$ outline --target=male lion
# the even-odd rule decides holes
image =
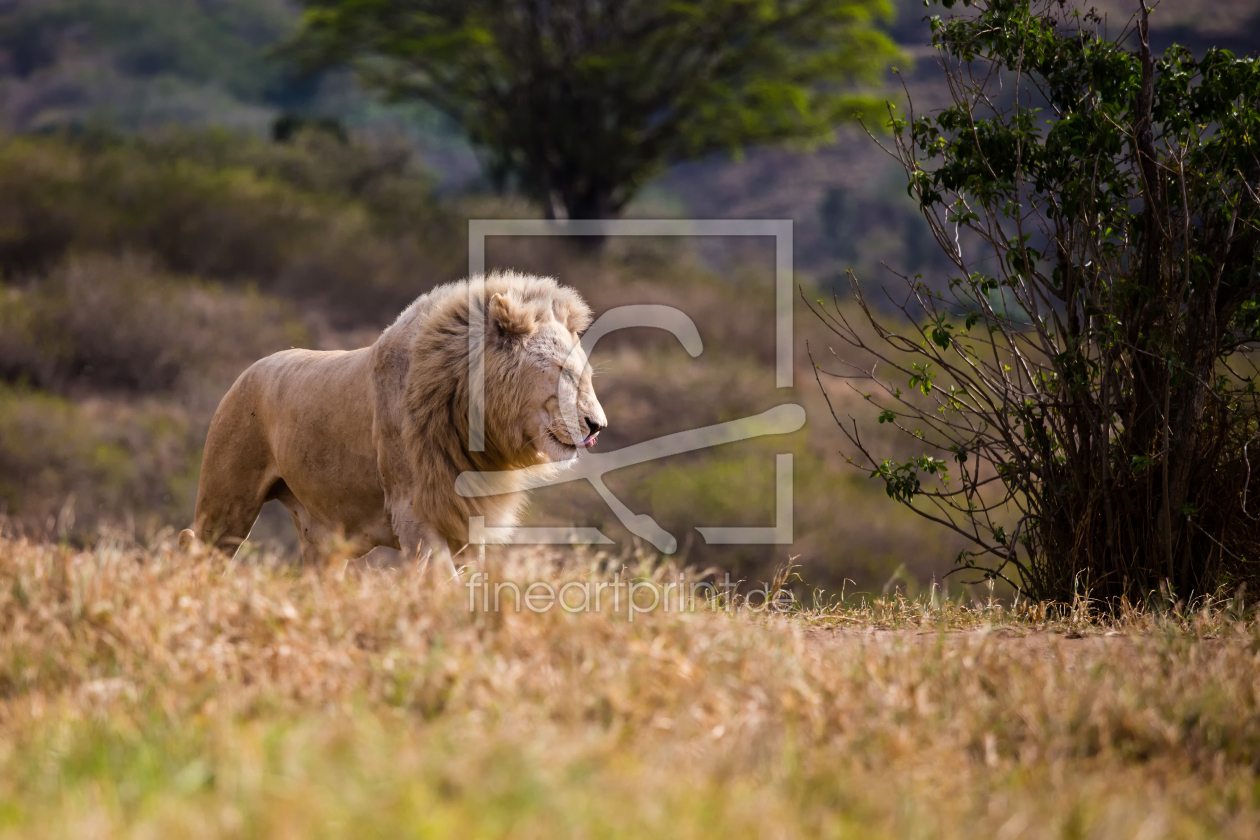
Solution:
[[[195,537],[233,553],[248,534],[265,502],[276,498],[289,510],[299,533],[303,562],[313,562],[323,542],[336,535],[351,540],[363,553],[379,545],[402,550],[408,557],[423,549],[453,573],[452,555],[468,543],[468,516],[483,515],[488,525],[515,527],[524,493],[462,499],[453,486],[462,471],[501,471],[547,463],[563,466],[575,463],[579,447],[590,447],[608,422],[592,388],[591,371],[577,335],[591,323],[590,310],[578,294],[551,279],[508,272],[485,277],[485,451],[469,452],[469,282],[442,285],[414,301],[372,346],[349,352],[283,351],[256,362],[240,376],[218,406],[207,436],[195,513]],[[181,544],[191,544],[194,530],[180,533]]]

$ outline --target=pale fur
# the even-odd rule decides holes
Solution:
[[[571,465],[584,435],[607,424],[591,384],[591,371],[577,341],[592,319],[589,308],[575,291],[546,278],[507,272],[486,276],[485,452],[469,452],[468,281],[439,286],[412,303],[372,346],[351,352],[284,351],[259,361],[242,374],[222,401],[212,421],[203,460],[193,531],[181,533],[182,544],[196,537],[233,552],[246,537],[265,501],[278,498],[289,510],[299,531],[304,560],[313,560],[329,537],[349,539],[363,552],[380,545],[412,553],[432,549],[446,562],[467,543],[469,516],[485,516],[487,526],[515,527],[525,495],[518,488],[502,495],[465,498],[454,493],[455,478],[465,471],[499,471],[545,464]]]

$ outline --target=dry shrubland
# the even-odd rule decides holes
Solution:
[[[0,289],[0,513],[9,513],[30,534],[88,537],[107,524],[150,535],[163,525],[187,521],[193,503],[206,424],[225,386],[254,359],[275,351],[311,343],[310,331],[291,304],[249,289],[237,289],[161,271],[151,260],[135,256],[116,257],[97,253],[71,258],[44,275]]]
[[[14,515],[13,525],[28,533],[79,540],[107,525],[124,529],[136,536],[150,536],[170,522],[184,519],[195,498],[204,429],[185,409],[151,399],[134,402],[96,399],[75,402],[56,395],[0,385],[0,510]]]
[[[1241,601],[1186,615],[1145,613],[1101,621],[1081,605],[1064,615],[1037,607],[890,600],[771,613],[714,602],[683,612],[547,612],[470,610],[467,588],[430,579],[420,567],[374,570],[338,563],[301,570],[263,558],[244,563],[178,550],[163,537],[146,550],[108,539],[85,551],[7,538],[0,548],[0,835],[42,837],[641,836],[1086,837],[1253,837],[1260,831],[1260,627]],[[519,552],[493,559],[500,581],[672,580],[679,571],[647,556]]]
[[[196,386],[198,378],[229,379],[256,358],[281,349],[309,344],[311,338],[290,304],[248,290],[228,290],[219,285],[166,274],[142,258],[125,256],[120,258],[96,254],[69,260],[36,281],[3,290],[5,297],[0,303],[0,378],[55,392],[91,390],[149,393]]]
[[[618,470],[607,484],[634,512],[651,514],[680,539],[682,554],[662,559],[636,545],[586,483],[536,492],[527,524],[596,525],[628,548],[611,552],[491,548],[494,583],[594,587],[693,580],[710,566],[758,580],[790,557],[799,565],[795,591],[816,599],[779,611],[722,597],[671,611],[480,609],[478,595],[415,564],[393,570],[344,560],[336,543],[318,569],[267,551],[258,528],[237,558],[175,547],[174,530],[190,523],[206,426],[221,394],[253,359],[292,345],[342,349],[365,345],[417,294],[466,272],[466,219],[531,217],[536,211],[500,197],[443,196],[403,142],[309,132],[276,144],[223,131],[168,129],[128,138],[89,124],[72,132],[0,138],[0,838],[605,837],[1260,838],[1260,615],[1242,590],[1207,604],[1151,602],[1102,616],[1083,593],[1069,606],[1002,601],[955,578],[933,584],[962,546],[886,500],[883,485],[850,468],[803,345],[826,357],[826,335],[797,301],[795,388],[774,388],[772,253],[760,242],[614,239],[601,257],[550,240],[491,237],[487,264],[551,274],[581,290],[599,312],[624,304],[667,303],[695,318],[706,350],[693,360],[662,330],[612,335],[596,352],[597,386],[613,425],[600,439],[608,450],[796,401],[810,418],[802,431]],[[692,214],[798,219],[797,255],[812,251],[822,266],[928,265],[920,222],[893,200],[903,188],[846,143],[784,170],[781,150],[754,150],[742,177],[723,184],[721,165],[690,181]],[[9,108],[73,113],[76,88],[111,88],[114,102],[140,101],[112,65],[84,52],[76,34],[74,61],[10,85]],[[774,515],[773,454],[795,455],[793,546],[698,546],[695,525],[768,525]],[[880,450],[905,458],[931,448],[874,422],[867,380],[823,380],[838,418],[860,417]],[[179,9],[170,18],[238,82],[256,86],[265,75],[199,34]],[[189,92],[163,73],[170,95],[144,100],[154,122]],[[195,88],[196,104],[221,114],[213,89]],[[128,27],[125,47],[152,41]]]
[[[0,209],[0,272],[15,280],[44,275],[72,256],[90,253],[143,255],[164,272],[247,286],[323,307],[344,326],[374,321],[382,310],[398,311],[415,297],[417,285],[448,279],[460,270],[462,218],[441,208],[434,196],[430,179],[418,169],[411,154],[386,142],[345,147],[323,136],[300,136],[291,143],[276,144],[220,131],[197,132],[172,130],[147,137],[124,137],[106,133],[76,137],[0,137],[0,193],[7,197]]]
[[[0,137],[0,358],[0,510],[25,532],[87,541],[106,526],[150,536],[157,527],[189,523],[205,432],[217,402],[240,372],[257,358],[291,347],[342,343],[339,332],[369,322],[382,326],[427,285],[415,275],[429,273],[428,285],[446,278],[436,267],[450,261],[452,214],[438,209],[429,178],[417,169],[412,154],[390,142],[342,145],[325,137],[303,135],[281,145],[219,131],[171,130],[141,138],[92,131],[54,136]]]

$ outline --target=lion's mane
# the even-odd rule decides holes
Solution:
[[[460,497],[452,491],[456,477],[464,471],[505,471],[536,465],[530,457],[535,449],[521,435],[519,396],[523,393],[526,377],[541,375],[525,355],[527,344],[521,339],[549,314],[575,334],[584,331],[591,322],[591,310],[576,292],[548,278],[503,271],[485,277],[486,322],[485,351],[485,452],[469,451],[469,298],[466,280],[436,288],[412,305],[423,310],[417,325],[405,387],[402,438],[422,497],[428,502],[427,516],[446,534],[465,539],[469,516],[485,516],[501,525],[514,525],[524,497],[520,492],[488,497]],[[496,308],[495,295],[505,302]]]

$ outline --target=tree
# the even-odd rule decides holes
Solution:
[[[498,185],[512,184],[542,205],[549,218],[603,218],[617,215],[644,182],[670,163],[753,144],[822,137],[838,122],[873,107],[874,100],[855,94],[854,83],[877,82],[897,50],[874,23],[891,12],[888,0],[378,0],[302,0],[306,7],[301,29],[287,50],[309,68],[351,62],[366,82],[396,100],[415,99],[428,103],[457,121],[483,154],[488,172]]]
[[[1148,597],[1157,587],[1185,598],[1260,579],[1260,462],[1253,488],[1251,458],[1260,439],[1260,410],[1253,353],[1260,341],[1260,60],[1211,49],[1199,60],[1179,46],[1156,58],[1149,47],[1149,11],[1141,0],[1133,22],[1110,39],[1102,19],[1056,0],[978,0],[969,11],[931,24],[954,103],[939,112],[892,119],[894,148],[937,243],[953,263],[954,275],[934,290],[920,277],[903,277],[909,293],[899,305],[910,329],[899,333],[853,281],[863,318],[854,322],[842,307],[815,310],[845,342],[874,354],[888,377],[868,368],[854,375],[875,380],[880,419],[941,447],[907,461],[875,457],[849,418],[841,423],[866,467],[885,484],[889,495],[970,538],[976,549],[959,557],[960,567],[1007,580],[1035,597],[1066,600],[1085,590],[1105,599]]]

